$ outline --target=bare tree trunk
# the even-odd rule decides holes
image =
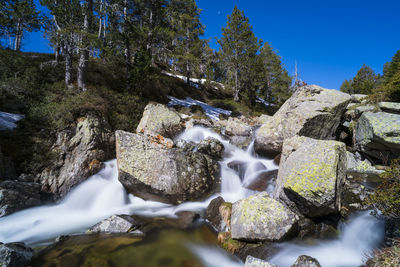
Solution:
[[[130,42],[128,37],[126,35],[125,37],[125,43],[124,41],[125,46],[124,53],[125,58],[125,62],[126,74],[125,72],[126,78],[126,89],[128,90],[130,89],[131,71],[131,63],[130,65],[131,59]],[[127,10],[128,6],[127,4],[127,0],[125,0],[124,3],[124,18],[125,22],[123,23],[126,23],[127,17]],[[126,31],[125,27],[124,30],[124,34],[127,34]]]
[[[235,73],[235,81],[234,96],[234,101],[237,102],[239,101],[239,93],[238,78],[238,71],[236,68]]]
[[[84,18],[83,29],[83,34],[81,42],[80,54],[80,58],[79,60],[77,77],[78,89],[83,90],[81,91],[86,91],[86,76],[89,57],[89,52],[88,35],[90,31],[91,18],[92,12],[93,0],[88,0],[87,3],[87,7]]]
[[[65,59],[65,82],[67,87],[71,87],[72,83],[72,75],[71,77],[72,69],[72,53],[70,45],[67,42],[64,47],[64,51],[63,52]]]
[[[21,23],[19,18],[17,25],[15,37],[14,50],[16,51],[20,51],[22,35],[22,28]]]
[[[152,44],[153,26],[153,11],[150,7],[149,22],[149,28],[147,44],[147,50],[151,58],[152,65],[153,63],[154,65],[154,60],[152,48]]]

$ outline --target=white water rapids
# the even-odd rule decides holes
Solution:
[[[257,158],[254,154],[252,145],[245,151],[235,147],[215,133],[207,129],[199,127],[193,127],[182,134],[177,138],[197,143],[210,136],[219,139],[225,145],[225,152],[224,159],[220,162],[221,170],[221,192],[201,202],[189,202],[174,206],[152,201],[146,201],[127,193],[118,180],[118,173],[115,159],[105,164],[105,168],[79,185],[60,202],[56,204],[27,209],[2,218],[0,218],[0,241],[5,243],[18,241],[33,245],[49,241],[60,235],[84,232],[89,227],[114,214],[134,214],[144,216],[165,216],[174,217],[176,212],[185,210],[194,211],[204,211],[211,200],[217,196],[222,196],[226,201],[233,202],[256,193],[243,187],[262,172],[278,169],[272,160]],[[286,243],[282,244],[283,249],[270,260],[282,267],[291,266],[299,255],[305,254],[317,258],[323,266],[357,266],[362,264],[363,256],[378,245],[382,236],[382,225],[370,215],[362,214],[341,227],[341,236],[337,241],[321,242],[312,246]],[[193,245],[192,249],[203,261],[206,266],[240,266],[241,264],[231,258],[222,250],[215,247],[204,247]],[[236,172],[228,167],[228,163],[234,161],[241,162],[242,166],[246,166],[240,178]],[[274,186],[270,184],[267,190],[272,191]]]

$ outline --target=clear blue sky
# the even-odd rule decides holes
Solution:
[[[364,63],[370,66],[377,72],[381,72],[384,63],[390,61],[395,52],[400,49],[400,0],[266,0],[196,0],[199,7],[203,10],[201,18],[206,27],[206,38],[221,37],[221,28],[226,25],[226,16],[231,13],[235,4],[244,11],[250,22],[257,37],[269,43],[277,50],[290,74],[294,73],[294,62],[297,61],[300,77],[309,83],[317,84],[327,88],[338,89],[344,79],[352,78]],[[31,35],[24,48],[25,51],[51,51],[39,33]],[[214,40],[211,46],[218,48]]]

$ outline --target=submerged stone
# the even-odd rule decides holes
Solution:
[[[247,256],[245,263],[245,267],[278,267],[277,265],[269,263],[269,262],[253,257],[249,255],[250,256]]]

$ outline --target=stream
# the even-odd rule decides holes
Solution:
[[[220,162],[221,170],[221,192],[201,202],[187,202],[177,206],[151,201],[146,201],[127,193],[118,180],[117,161],[113,160],[105,163],[105,167],[98,173],[76,187],[63,199],[58,203],[32,208],[18,212],[0,219],[0,241],[4,243],[13,242],[24,242],[33,247],[51,244],[57,236],[84,233],[87,229],[103,219],[115,214],[123,214],[138,215],[148,217],[176,217],[175,213],[179,211],[193,211],[203,214],[211,200],[218,196],[222,196],[227,202],[234,202],[249,196],[257,192],[246,188],[259,174],[268,171],[275,170],[279,167],[271,160],[259,158],[255,155],[252,144],[245,151],[232,145],[217,134],[207,129],[196,126],[184,132],[176,138],[197,143],[210,136],[219,139],[225,146],[224,159]],[[312,245],[292,242],[288,242],[279,244],[279,252],[272,257],[269,261],[282,267],[291,266],[298,256],[306,254],[319,260],[322,266],[334,267],[357,266],[362,264],[366,257],[374,248],[378,247],[383,237],[383,224],[368,213],[364,212],[355,215],[346,222],[339,225],[340,235],[336,240],[322,241],[315,240]],[[217,246],[215,237],[200,241],[199,238],[184,238],[184,236],[198,236],[198,232],[179,232],[174,246],[182,246],[195,256],[205,266],[244,266],[240,261]],[[148,239],[161,244],[163,235],[168,236],[168,230],[162,230],[158,235]],[[228,167],[228,163],[237,161],[244,167],[238,172]],[[272,194],[275,184],[271,182],[267,187],[267,192]]]

